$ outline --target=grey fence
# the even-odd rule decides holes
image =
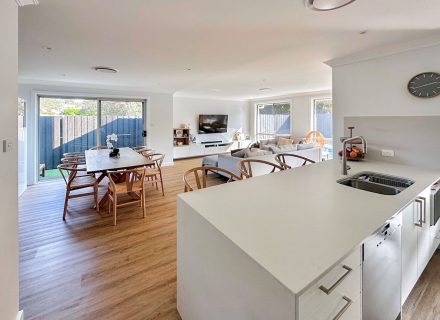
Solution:
[[[322,133],[326,138],[331,138],[332,136],[332,114],[330,113],[316,113],[316,129]]]
[[[259,136],[262,136],[264,138],[270,138],[270,135],[265,135],[264,133],[274,132],[276,136],[277,135],[289,134],[291,132],[290,127],[291,123],[290,114],[286,113],[287,114],[279,114],[275,115],[269,114],[260,114],[258,117],[258,124]],[[326,138],[332,137],[332,113],[316,113],[316,130],[320,131]]]
[[[40,163],[44,163],[47,169],[54,169],[59,164],[63,154],[67,152],[81,152],[91,148],[97,145],[96,131],[97,131],[97,116],[40,116],[39,131],[39,145]],[[106,136],[112,133],[118,134],[118,138],[117,147],[129,147],[143,145],[143,139],[142,135],[143,127],[143,118],[108,116],[101,117],[101,145],[106,145]]]
[[[274,115],[270,114],[260,114],[258,117],[258,130],[260,134],[266,133],[273,132],[277,135],[290,134],[291,130],[290,131],[291,122],[290,117],[290,113],[286,113],[284,114],[278,114]]]

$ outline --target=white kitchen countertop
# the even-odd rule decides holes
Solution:
[[[416,182],[398,195],[388,196],[359,190],[338,184],[337,180],[344,177],[341,173],[341,161],[333,160],[316,164],[196,191],[179,195],[180,199],[185,202],[265,269],[294,294],[299,294],[332,267],[395,214],[405,207],[426,188],[440,178],[440,172],[413,167],[371,161],[349,162],[351,168],[349,175],[362,171],[370,171],[410,178]]]

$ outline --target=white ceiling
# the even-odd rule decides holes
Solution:
[[[76,83],[138,89],[159,92],[174,92],[178,95],[236,99],[247,99],[271,95],[331,89],[331,69],[322,62],[361,51],[393,43],[411,40],[440,33],[440,0],[358,0],[353,4],[333,12],[317,12],[306,9],[303,0],[72,0],[40,0],[40,6],[27,6],[19,9],[19,75],[21,81],[55,82]],[[90,68],[99,65],[109,66],[120,70],[117,74],[98,73]],[[271,87],[271,92],[259,92],[262,87]],[[362,30],[368,30],[367,34],[359,35]],[[53,48],[48,51],[44,46]]]

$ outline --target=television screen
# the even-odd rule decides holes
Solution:
[[[208,133],[227,133],[228,116],[229,115],[199,115],[199,134]]]

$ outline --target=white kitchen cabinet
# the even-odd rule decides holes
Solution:
[[[418,271],[417,267],[418,253],[417,248],[418,228],[415,224],[415,203],[412,203],[402,210],[402,281],[402,305],[406,300],[417,281],[418,277]]]
[[[415,201],[415,209],[416,219],[418,219],[418,251],[418,276],[419,278],[426,267],[431,257],[432,247],[432,238],[430,235],[430,188],[427,188]]]
[[[403,221],[402,226],[402,304],[405,302],[410,293],[429,261],[432,255],[433,239],[430,229],[430,188],[428,188],[417,197],[415,201],[402,210]]]
[[[339,315],[340,319],[361,320],[361,263],[360,248],[358,247],[347,257],[339,263],[307,290],[298,297],[298,320],[321,320],[332,319]]]

